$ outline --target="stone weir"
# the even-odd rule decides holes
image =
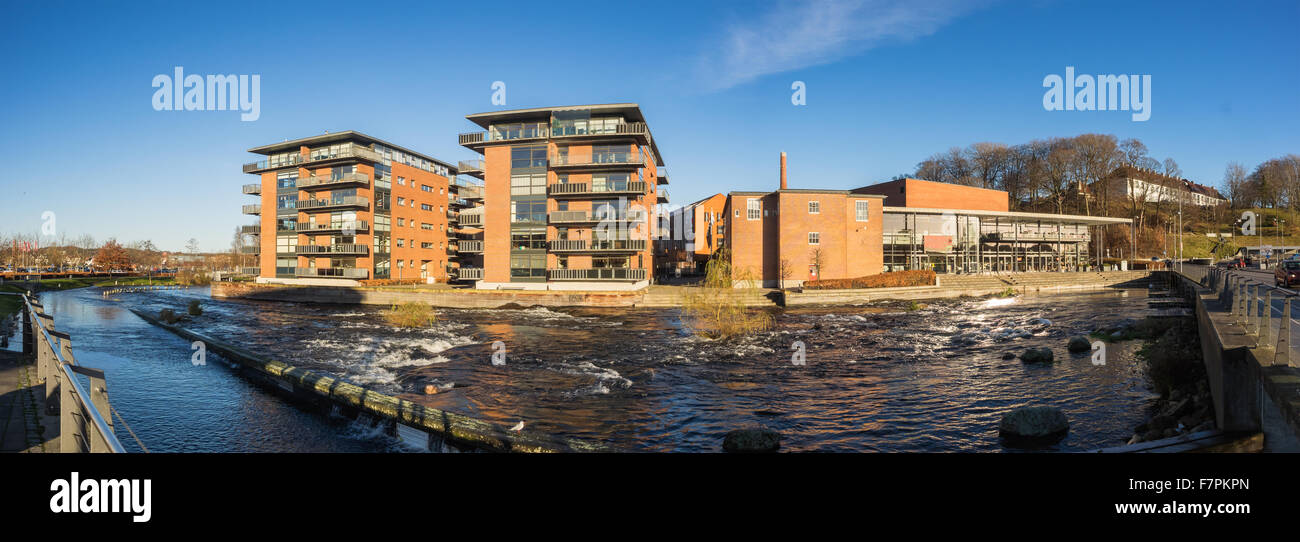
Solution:
[[[424,406],[361,387],[352,383],[273,360],[203,334],[165,323],[138,310],[132,309],[133,313],[150,323],[192,341],[202,341],[208,351],[215,352],[236,365],[244,376],[298,401],[351,418],[366,415],[376,418],[386,425],[386,433],[418,448],[437,451],[449,448],[456,450],[535,453],[544,452],[590,452],[613,451],[600,444],[573,439],[559,438],[527,431],[512,431],[498,425],[457,414]]]
[[[221,282],[212,284],[211,297],[255,300],[339,304],[389,305],[413,302],[422,302],[436,307],[451,308],[497,308],[508,305],[557,307],[574,306],[609,307],[632,307],[642,299],[640,292],[587,292],[453,289],[407,289],[395,287],[272,285],[264,284]]]

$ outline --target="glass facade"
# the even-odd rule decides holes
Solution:
[[[1082,271],[1089,265],[1088,246],[1091,237],[1087,225],[1016,217],[995,217],[967,215],[958,213],[930,214],[907,212],[885,212],[883,220],[883,261],[886,271],[917,269],[931,269],[938,273],[965,273],[1021,271]]]

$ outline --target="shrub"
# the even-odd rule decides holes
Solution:
[[[436,313],[430,305],[419,302],[410,302],[399,305],[395,304],[389,309],[382,312],[385,321],[394,326],[417,328],[432,325],[437,319]]]
[[[394,279],[368,279],[359,281],[362,286],[381,286],[404,285],[410,285],[423,284],[426,282],[421,279],[406,279],[402,280]]]
[[[683,297],[683,313],[690,321],[690,325],[697,334],[716,339],[724,339],[768,329],[772,324],[772,317],[764,311],[751,308],[745,301],[745,296],[759,297],[758,291],[753,289],[736,290],[732,286],[734,280],[751,283],[754,279],[751,273],[743,271],[733,276],[729,251],[725,247],[714,254],[706,266],[705,280],[701,286]]]
[[[188,314],[194,316],[198,316],[202,314],[202,310],[200,304],[198,300],[191,300],[188,305],[187,310]]]
[[[162,309],[159,314],[159,319],[165,323],[169,324],[173,324],[177,322],[181,319],[173,310],[168,308],[169,309]]]
[[[207,285],[211,283],[210,276],[192,270],[184,269],[177,272],[173,280],[175,284],[182,285]]]
[[[932,270],[910,270],[890,272],[849,279],[832,279],[812,281],[808,281],[803,284],[803,288],[812,290],[827,289],[851,289],[920,286],[928,286],[936,284],[936,273]]]

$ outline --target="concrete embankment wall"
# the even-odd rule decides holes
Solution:
[[[1222,431],[1242,433],[1263,432],[1267,451],[1300,451],[1300,369],[1274,363],[1275,353],[1273,345],[1263,344],[1231,315],[1231,291],[1217,292],[1184,275],[1164,271],[1177,279],[1171,283],[1181,289],[1194,304],[1205,367],[1215,406],[1216,423]]]
[[[436,307],[455,308],[494,308],[509,305],[561,307],[565,306],[632,307],[641,297],[641,293],[621,292],[496,291],[485,291],[465,289],[411,290],[340,286],[303,286],[265,285],[246,283],[213,283],[211,295],[215,298],[232,298],[313,303],[389,305],[411,302],[423,302]]]
[[[432,290],[343,286],[296,286],[242,283],[215,283],[212,287],[212,297],[315,303],[387,305],[421,301],[436,307],[455,308],[495,308],[508,305],[559,307],[625,307],[676,308],[682,306],[683,298],[696,288],[656,286],[633,292],[586,292],[449,289]],[[769,289],[737,289],[713,295],[756,307],[856,304],[881,300],[918,300],[1001,294],[1011,288],[1016,294],[1030,295],[1105,288],[1146,278],[1146,271],[1099,273],[1030,273],[1006,275],[941,276],[937,286],[860,289],[782,291]]]
[[[337,408],[339,413],[351,417],[364,413],[386,421],[388,434],[430,450],[440,450],[445,443],[457,449],[509,452],[574,452],[607,451],[602,445],[573,439],[561,439],[526,431],[515,432],[494,424],[445,411],[431,408],[367,389],[345,381],[269,359],[244,349],[174,325],[169,325],[148,314],[132,309],[142,319],[192,341],[202,341],[208,351],[216,352],[237,365],[243,375],[303,402],[330,410]]]

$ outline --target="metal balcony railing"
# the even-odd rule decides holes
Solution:
[[[457,278],[460,280],[482,280],[483,276],[483,268],[472,268],[460,267],[457,272]]]
[[[561,281],[571,280],[592,281],[638,281],[645,280],[647,275],[646,269],[626,268],[591,268],[587,269],[547,269],[548,280]]]
[[[590,125],[580,128],[572,121],[563,121],[552,124],[551,135],[556,138],[594,136],[640,136],[647,139],[650,135],[647,126],[644,122],[624,122],[613,125]]]
[[[483,214],[469,214],[461,213],[458,219],[459,224],[463,226],[481,226],[483,223]]]
[[[298,200],[296,203],[296,208],[301,211],[308,212],[345,207],[358,207],[362,209],[369,209],[369,199],[357,196],[345,196],[343,197],[335,197],[328,200]]]
[[[644,180],[612,183],[607,182],[595,185],[580,182],[558,183],[548,185],[548,194],[555,195],[579,195],[624,193],[629,194],[643,194],[647,192],[648,186]]]
[[[253,183],[251,184],[246,184],[242,186],[242,193],[248,195],[260,195],[262,192],[261,183]]]
[[[553,223],[590,223],[610,221],[631,222],[642,221],[645,217],[645,212],[637,210],[627,210],[621,213],[617,212],[603,212],[598,210],[594,212],[584,211],[555,211],[548,213],[548,222]]]
[[[302,232],[307,234],[320,233],[349,231],[358,232],[369,232],[369,222],[362,220],[355,220],[349,221],[322,223],[299,223],[294,226],[293,231]]]
[[[278,161],[273,165],[268,159],[243,165],[243,171],[247,173],[263,170],[324,161],[346,159],[358,159],[373,162],[380,162],[383,158],[372,149],[359,145],[354,144],[332,152],[327,148],[311,150],[309,155],[305,158],[300,154],[293,154]]]
[[[369,270],[360,268],[346,268],[330,267],[326,268],[296,267],[294,275],[300,277],[327,278],[362,279],[367,279],[369,276]]]
[[[261,228],[261,224],[253,224],[251,225],[241,225],[240,230],[240,234],[260,234]]]
[[[497,125],[491,126],[489,131],[464,133],[459,134],[457,142],[461,145],[470,145],[491,142],[525,139],[534,139],[547,138],[549,134],[549,125],[545,123],[516,123],[518,124]]]
[[[610,166],[646,166],[648,156],[638,151],[631,151],[627,152],[606,152],[575,156],[566,154],[555,153],[549,158],[550,167]]]
[[[334,176],[325,177],[314,175],[298,179],[295,186],[299,189],[308,191],[330,189],[343,186],[356,186],[369,187],[372,179],[366,174],[352,172]]]
[[[240,273],[247,275],[257,276],[260,275],[260,268],[256,267],[240,267]]]
[[[485,162],[481,159],[461,161],[458,162],[458,173],[473,176],[482,179],[485,172]]]
[[[261,204],[246,204],[248,205],[243,205],[242,210],[243,214],[254,215],[261,215]]]
[[[295,253],[301,255],[326,254],[351,254],[364,255],[369,253],[369,245],[346,243],[329,245],[297,245],[295,248]]]
[[[457,243],[459,252],[479,253],[483,251],[483,240],[459,240]]]
[[[457,185],[457,194],[460,199],[471,200],[483,199],[483,190],[481,186],[473,186]]]
[[[255,245],[253,246],[244,246],[240,248],[240,252],[244,254],[260,254],[260,246]]]

